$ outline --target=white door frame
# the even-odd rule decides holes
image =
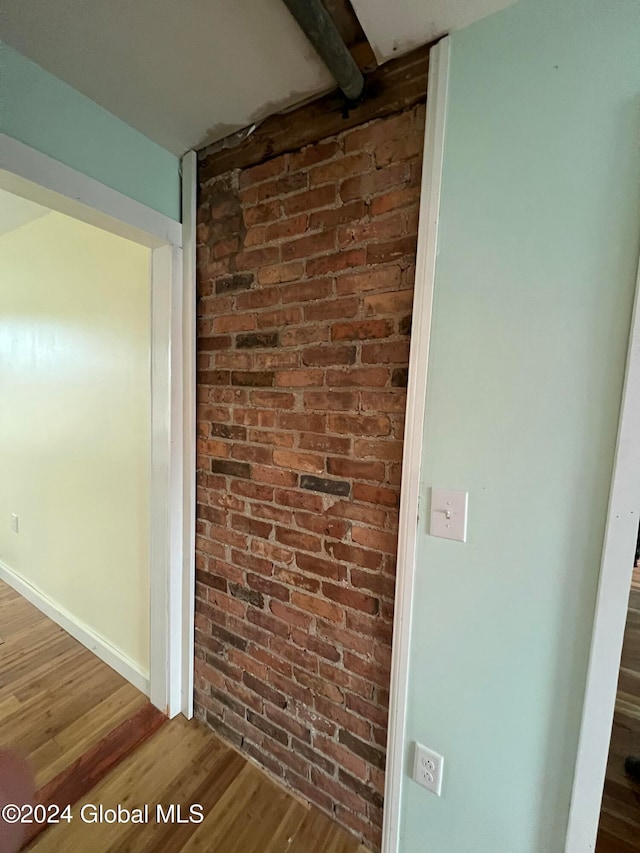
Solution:
[[[611,486],[589,661],[585,697],[569,816],[565,853],[589,853],[595,849],[615,705],[618,679],[640,514],[640,308],[639,304],[640,274],[639,269],[631,327],[614,465]]]
[[[382,853],[399,853],[400,795],[403,777],[407,773],[408,761],[405,739],[407,711],[408,671],[413,593],[416,570],[416,539],[418,520],[423,431],[437,244],[451,45],[448,35],[430,49],[425,132],[413,309],[411,345],[410,350],[400,504],[394,624],[393,632],[390,695],[382,841]]]
[[[128,239],[151,249],[151,501],[150,646],[149,696],[152,703],[171,717],[181,712],[190,717],[193,712],[193,647],[195,491],[195,428],[195,152],[189,152],[184,161],[183,206],[185,210],[185,226],[132,199],[6,135],[0,133],[0,188]]]

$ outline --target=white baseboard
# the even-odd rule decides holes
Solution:
[[[26,581],[0,560],[0,578],[109,666],[147,696],[150,692],[149,685],[149,675],[125,655],[46,595]]]

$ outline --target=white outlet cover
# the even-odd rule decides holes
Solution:
[[[20,532],[19,531],[19,516],[16,514],[12,513],[11,516],[11,530],[16,533]]]
[[[431,488],[430,535],[462,542],[466,542],[467,528],[468,492],[461,491]]]
[[[441,796],[444,764],[444,757],[421,744],[416,742],[414,746],[414,761],[413,774],[412,778],[419,784],[426,788],[438,796]]]

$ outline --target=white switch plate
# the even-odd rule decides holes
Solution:
[[[419,784],[431,791],[438,796],[442,796],[441,795],[444,761],[444,757],[417,742],[414,747],[414,758],[413,779]]]
[[[468,492],[431,488],[430,535],[445,538],[462,542],[466,542],[467,524]]]
[[[11,516],[11,530],[16,533],[19,533],[19,516],[16,514],[12,513]]]

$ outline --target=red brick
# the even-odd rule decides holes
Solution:
[[[279,368],[296,368],[301,364],[300,353],[287,350],[274,352],[256,352],[254,355],[254,363],[255,369],[273,370]]]
[[[247,291],[240,293],[236,297],[236,309],[242,311],[270,307],[280,302],[280,290],[276,287],[271,287],[258,290]]]
[[[332,702],[321,696],[314,697],[314,705],[318,712],[322,714],[329,719],[334,720],[338,725],[347,730],[357,737],[367,740],[371,737],[371,726],[368,721],[351,713],[343,707]]]
[[[353,488],[353,494],[354,500],[361,500],[361,501],[395,507],[399,504],[399,495],[397,490],[389,489],[371,485],[356,483]]]
[[[235,265],[238,270],[254,270],[263,266],[277,263],[280,259],[280,248],[276,246],[256,249],[240,253],[235,256]]]
[[[287,163],[286,157],[282,156],[265,162],[251,168],[243,170],[240,175],[239,186],[244,188],[277,176],[285,172]]]
[[[295,521],[298,527],[332,538],[339,539],[343,539],[350,529],[350,525],[343,521],[326,517],[325,515],[319,515],[314,513],[302,512],[295,512]]]
[[[310,454],[306,454],[284,450],[275,450],[273,453],[273,464],[286,468],[312,473],[324,473],[324,459],[320,456]]]
[[[323,501],[322,496],[301,491],[276,490],[274,499],[277,504],[298,509],[302,508],[319,513],[323,511]]]
[[[249,331],[256,329],[256,318],[254,314],[235,314],[231,315],[218,317],[214,320],[214,329],[218,332],[226,332]]]
[[[355,317],[359,310],[360,304],[358,298],[337,299],[315,302],[306,306],[304,312],[306,321],[314,322],[331,319],[341,319],[349,317]]]
[[[373,160],[370,154],[362,152],[348,156],[344,156],[336,159],[330,163],[312,168],[309,174],[310,187],[316,186],[330,182],[334,183],[350,176],[364,173],[370,171],[374,166]]]
[[[306,409],[313,410],[346,411],[351,411],[358,408],[358,396],[355,392],[341,391],[320,392],[310,391],[304,393],[304,404]]]
[[[406,395],[403,388],[401,394],[396,391],[382,392],[375,392],[363,391],[361,395],[361,407],[363,411],[386,412],[397,412],[404,413],[406,406]]]
[[[295,548],[313,552],[319,552],[322,547],[322,543],[319,538],[296,530],[277,527],[275,533],[276,540],[282,544]]]
[[[352,368],[344,370],[331,370],[327,371],[326,378],[327,385],[331,387],[345,387],[352,386],[375,387],[383,387],[389,382],[390,376],[390,372],[388,368]]]
[[[251,506],[251,513],[257,517],[276,521],[281,524],[290,524],[293,520],[293,514],[291,510],[286,510],[266,504],[256,504]]]
[[[344,149],[347,154],[364,148],[375,148],[390,140],[402,139],[406,135],[414,130],[416,123],[413,111],[407,111],[391,116],[383,121],[375,121],[356,128],[347,132],[344,137]]]
[[[327,273],[340,271],[351,268],[362,267],[367,261],[367,252],[363,249],[355,249],[346,251],[344,250],[321,257],[311,259],[306,262],[306,271],[309,276],[317,276],[326,275]]]
[[[344,610],[337,605],[324,599],[298,592],[292,592],[291,597],[292,603],[301,609],[318,616],[333,622],[342,622],[344,617]]]
[[[346,576],[346,571],[343,565],[338,562],[334,562],[307,554],[301,553],[296,554],[296,564],[303,570],[320,576],[337,580],[343,580]]]
[[[267,483],[278,486],[292,486],[297,484],[297,475],[290,471],[283,469],[257,465],[253,465],[252,470],[253,477],[257,482]]]
[[[301,573],[282,568],[277,568],[273,573],[278,579],[287,584],[304,590],[308,592],[317,593],[320,589],[320,582],[313,578],[309,578]]]
[[[258,282],[262,285],[271,285],[295,281],[303,275],[304,271],[304,264],[298,261],[293,263],[277,264],[262,267],[258,272]]]
[[[390,342],[365,344],[362,346],[361,359],[364,364],[385,364],[392,363],[404,365],[408,364],[409,348],[409,343],[404,341],[394,341]]]
[[[365,297],[364,302],[364,314],[368,317],[378,315],[383,315],[392,314],[396,316],[411,312],[413,300],[413,295],[412,290],[406,290],[390,291],[382,293],[371,294]]]
[[[265,229],[265,237],[267,242],[282,240],[305,233],[309,219],[305,213],[282,221],[270,224]]]
[[[272,221],[280,216],[280,200],[272,200],[254,207],[246,208],[243,212],[243,216],[246,226],[251,226]]]
[[[323,594],[328,598],[350,608],[371,614],[377,613],[379,608],[378,599],[372,596],[354,590],[324,582],[322,585]]]
[[[264,557],[276,563],[287,565],[293,562],[295,556],[294,552],[288,549],[279,547],[279,546],[259,540],[253,540],[251,544],[251,549],[254,553]]]
[[[344,433],[353,435],[384,436],[389,434],[391,425],[389,419],[383,416],[379,417],[360,415],[329,414],[328,428],[330,432]]]
[[[292,447],[294,442],[293,435],[285,433],[264,431],[262,430],[250,429],[248,433],[248,440],[251,442],[268,444],[280,447]]]
[[[305,302],[328,298],[332,294],[333,284],[331,278],[319,278],[302,281],[299,281],[281,288],[281,297],[283,302],[288,303]]]
[[[289,216],[334,205],[337,199],[336,185],[332,184],[301,192],[283,199],[282,204],[283,209],[286,215]]]
[[[279,387],[299,387],[322,386],[324,379],[324,374],[322,370],[316,369],[302,369],[298,370],[290,370],[277,372],[275,375],[275,385]]]
[[[339,296],[367,291],[382,291],[392,289],[397,289],[401,282],[402,272],[399,266],[394,265],[359,273],[352,273],[339,276],[336,280],[336,291]]]
[[[355,565],[370,569],[375,569],[379,567],[381,562],[381,556],[378,552],[364,550],[345,543],[337,542],[325,542],[325,548],[328,553],[339,560],[355,564]],[[370,488],[376,489],[375,486]]]
[[[251,401],[254,406],[269,408],[275,408],[280,410],[292,408],[294,404],[295,400],[292,394],[279,391],[254,391],[251,396]]]
[[[392,211],[418,203],[420,196],[420,191],[419,187],[405,187],[392,190],[372,200],[370,208],[372,216],[379,216]],[[398,234],[389,234],[388,236],[398,236]]]
[[[325,231],[315,234],[302,237],[282,244],[281,250],[283,262],[301,258],[307,258],[311,256],[325,253],[335,248],[336,244],[336,239],[334,231]]]
[[[338,762],[338,765],[345,768],[351,773],[362,780],[366,779],[367,771],[367,763],[362,759],[358,757],[341,745],[325,737],[317,735],[313,737],[312,742],[314,747],[324,754],[329,756]]]
[[[331,228],[348,223],[358,222],[366,216],[368,211],[367,205],[361,200],[358,200],[342,205],[336,208],[330,208],[312,213],[309,219],[309,228],[312,230],[318,228],[324,229]]]
[[[301,449],[321,451],[322,452],[338,454],[348,454],[351,450],[351,439],[347,437],[341,437],[315,434],[313,433],[304,433],[299,436],[299,446]]]
[[[345,458],[336,457],[327,459],[327,473],[339,477],[378,481],[383,481],[385,476],[385,466],[383,462],[362,462]]]
[[[401,462],[403,454],[403,441],[357,439],[354,444],[354,455],[361,458],[369,458],[377,460],[392,461]]]
[[[387,263],[399,260],[406,256],[415,257],[416,247],[416,237],[412,235],[381,242],[372,243],[367,246],[366,253],[366,263],[373,265]]]
[[[297,324],[301,322],[302,318],[302,307],[288,307],[274,311],[261,313],[256,315],[257,328],[261,329],[278,328],[288,325]]]
[[[375,150],[375,161],[377,167],[387,166],[389,163],[421,157],[424,145],[424,136],[420,128],[412,131],[397,139],[390,139],[380,143]]]
[[[282,346],[298,346],[304,344],[314,343],[328,341],[330,333],[328,327],[316,325],[283,330],[281,334],[281,340]]]
[[[294,153],[289,155],[289,165],[292,172],[308,168],[317,164],[323,161],[331,159],[339,150],[339,146],[337,141],[331,140],[304,147],[300,152]]]
[[[342,201],[346,202],[355,199],[369,199],[392,187],[400,186],[408,180],[410,175],[408,167],[405,163],[394,164],[388,168],[357,176],[349,177],[340,184],[339,194]]]
[[[398,213],[394,215],[360,223],[351,223],[339,228],[337,232],[337,238],[338,246],[343,249],[380,240],[384,240],[399,236],[406,233],[407,229],[404,213]],[[379,201],[375,198],[374,202]]]
[[[324,346],[309,347],[302,352],[302,360],[305,365],[345,365],[354,364],[356,357],[356,346],[340,346],[330,345]]]
[[[393,598],[395,585],[393,577],[391,577],[358,569],[351,569],[349,575],[350,581],[353,587],[357,589],[363,589],[382,597]]]
[[[393,333],[393,321],[386,319],[382,320],[367,320],[356,322],[340,323],[336,323],[332,326],[331,333],[332,340],[338,341],[343,340],[365,340],[388,337]]]
[[[270,608],[274,615],[285,623],[290,626],[294,625],[300,628],[308,629],[312,621],[312,617],[305,613],[299,611],[276,600],[270,602]]]

